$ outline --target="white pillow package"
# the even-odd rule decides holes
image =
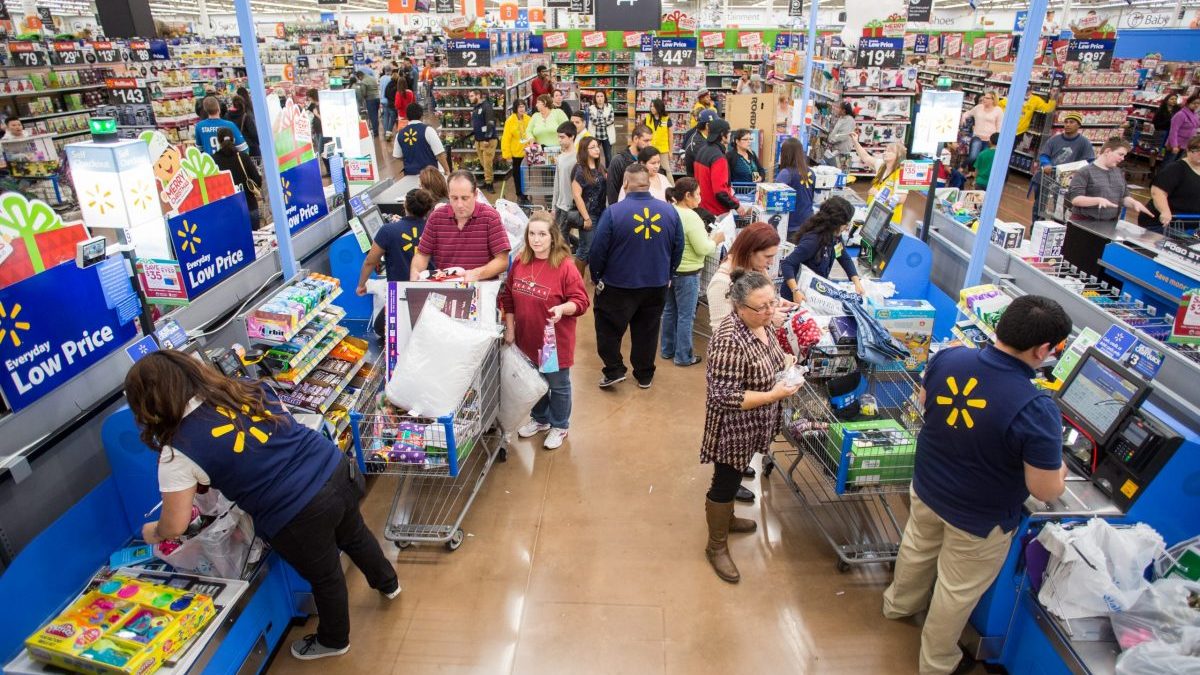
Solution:
[[[388,400],[393,404],[421,416],[436,417],[451,414],[462,400],[489,349],[496,339],[496,332],[453,319],[428,304],[422,311],[405,348],[399,356],[391,378],[385,389]]]

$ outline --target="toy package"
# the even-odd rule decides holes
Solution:
[[[910,356],[903,361],[903,369],[911,371],[922,371],[928,359],[936,311],[932,304],[927,301],[919,299],[880,299],[871,298],[868,302],[868,306],[874,318],[902,345],[908,349]]]
[[[95,581],[70,607],[28,638],[25,643],[31,655],[37,660],[76,672],[148,675],[161,667],[166,660],[202,630],[216,614],[212,599],[207,596],[115,574],[111,579]]]
[[[795,208],[796,198],[796,193],[794,189],[783,183],[764,183],[757,183],[756,192],[756,204],[765,211],[769,213],[789,213]]]
[[[883,419],[855,422],[836,423],[830,426],[824,450],[836,468],[843,461],[847,463],[846,486],[863,486],[876,485],[882,482],[892,483],[911,479],[915,460],[916,443],[912,434],[893,419]],[[848,432],[855,433],[849,450],[843,459],[844,441]]]

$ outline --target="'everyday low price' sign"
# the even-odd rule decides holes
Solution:
[[[183,276],[183,281],[188,297],[194,299],[255,259],[254,245],[249,222],[249,213],[244,193],[236,193],[174,217],[168,221],[169,230]]]
[[[282,172],[281,183],[283,188],[286,216],[290,232],[294,235],[301,230],[325,216],[328,212],[318,159],[314,159]]]

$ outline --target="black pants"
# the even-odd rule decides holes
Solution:
[[[603,373],[609,379],[625,376],[626,369],[621,352],[621,345],[626,331],[630,331],[631,343],[630,360],[635,378],[640,382],[649,381],[654,375],[659,332],[668,286],[628,289],[606,286],[603,291],[597,291],[594,298],[597,347],[598,353],[604,364]]]
[[[382,592],[393,592],[398,586],[397,575],[391,563],[384,555],[376,539],[366,526],[359,510],[359,502],[364,494],[357,481],[352,478],[350,464],[344,457],[329,480],[301,511],[268,542],[305,579],[310,582],[319,618],[317,639],[322,646],[338,649],[348,646],[350,628],[347,589],[338,550],[345,552],[366,577],[371,587]]]
[[[742,481],[742,472],[731,465],[722,463],[713,463],[714,471],[712,481],[707,496],[709,500],[719,503],[728,503],[733,501]]]

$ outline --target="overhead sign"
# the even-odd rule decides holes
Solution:
[[[607,44],[607,36],[605,32],[601,31],[588,31],[581,34],[581,39],[583,47],[592,48],[605,47]]]
[[[912,152],[916,155],[933,156],[938,153],[938,143],[951,143],[957,141],[960,118],[962,113],[963,91],[936,90],[926,89],[922,92],[921,103],[914,129]]]
[[[594,4],[595,26],[597,30],[605,31],[644,30],[659,30],[663,13],[661,0],[595,0]]]
[[[122,322],[120,308],[109,305],[100,278],[100,266],[81,268],[68,261],[0,290],[0,369],[0,390],[12,411],[21,410],[85,370],[133,338],[137,331],[132,316]]]
[[[491,65],[490,60],[491,56],[490,39],[455,39],[447,42],[446,50],[448,66],[452,68],[464,68],[487,67]]]
[[[652,62],[654,66],[667,67],[694,67],[697,62],[696,38],[690,37],[688,38],[657,38],[653,40]]]
[[[932,4],[932,0],[908,0],[907,5],[907,22],[929,22],[931,17]]]
[[[542,35],[544,47],[547,49],[559,49],[566,48],[568,43],[568,38],[566,32],[547,32]]]
[[[726,37],[724,31],[703,31],[700,36],[700,41],[703,48],[720,48],[724,46]]]
[[[324,190],[320,172],[319,160],[314,158],[281,173],[281,183],[284,190],[284,202],[289,231],[294,235],[301,230],[327,215],[328,210],[324,195]]]
[[[743,32],[738,34],[738,45],[742,48],[748,48],[761,46],[763,44],[762,33],[756,31],[754,32]]]
[[[856,61],[857,67],[887,67],[891,68],[898,67],[902,64],[903,54],[903,37],[885,38],[864,37],[859,42]]]
[[[914,35],[913,50],[914,54],[925,54],[929,53],[929,41],[930,35],[922,33]]]
[[[1028,20],[1029,12],[1028,10],[1020,10],[1015,13],[1013,32],[1016,33],[1020,33],[1024,32]]]
[[[1091,40],[1073,39],[1068,42],[1066,61],[1071,62],[1077,62],[1084,66],[1094,69],[1105,70],[1111,66],[1115,41],[1111,39],[1097,40]]]
[[[194,299],[255,259],[254,242],[249,223],[249,214],[245,194],[238,192],[169,219],[168,226],[183,277],[183,281],[188,297]]]
[[[802,0],[789,0],[788,9],[788,17],[801,17],[803,13],[803,4]]]

